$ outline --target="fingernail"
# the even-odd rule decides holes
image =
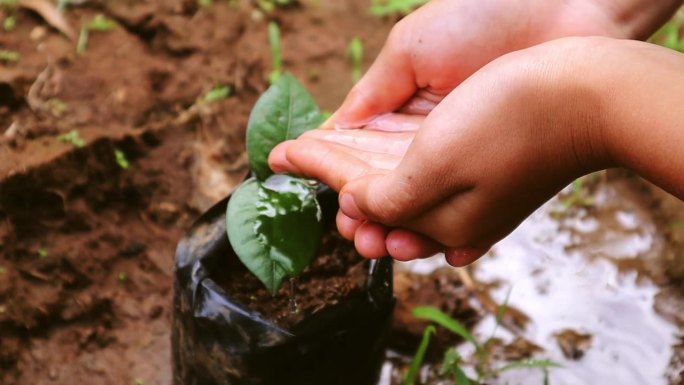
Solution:
[[[364,216],[358,207],[352,195],[348,193],[342,193],[339,198],[340,208],[344,214],[353,219],[360,220],[365,219]]]
[[[485,248],[449,248],[445,250],[445,257],[448,264],[455,267],[462,267],[468,265],[472,263],[484,255],[489,250]]]

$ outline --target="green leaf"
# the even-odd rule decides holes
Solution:
[[[521,369],[538,368],[544,370],[551,368],[562,368],[562,365],[548,359],[539,360],[531,359],[525,359],[527,360],[514,361],[497,370],[497,373],[501,373],[507,371],[515,369]]]
[[[219,84],[214,86],[209,92],[200,99],[200,103],[211,103],[227,98],[231,93],[233,89],[229,86]]]
[[[465,326],[448,315],[433,307],[418,307],[413,310],[413,315],[418,318],[427,319],[436,323],[442,326],[465,339],[467,341],[471,343],[479,352],[481,349],[480,344],[475,339]]]
[[[227,208],[227,231],[230,242],[237,255],[247,268],[261,280],[272,294],[275,294],[285,278],[297,275],[310,263],[316,253],[322,232],[321,219],[321,211],[316,198],[315,188],[306,180],[285,175],[273,175],[264,182],[251,178],[244,182],[232,195]]]
[[[277,82],[272,85],[258,100],[251,113],[248,124],[246,142],[251,168],[256,174],[258,178],[264,180],[273,173],[268,166],[268,156],[270,152],[277,144],[286,140],[297,138],[303,133],[320,125],[323,120],[323,116],[312,97],[298,81],[290,74],[286,74],[280,76]]]
[[[461,362],[461,357],[454,347],[446,351],[442,365],[439,374],[442,376],[450,372],[453,376],[455,385],[470,385],[470,381],[463,371],[459,366]]]
[[[453,376],[454,376],[454,380],[456,385],[470,385],[471,383],[467,376],[466,375],[460,367],[456,366],[454,366],[452,370]]]
[[[0,49],[0,61],[12,62],[16,62],[19,61],[21,56],[18,52],[9,50]]]
[[[372,15],[380,17],[395,14],[409,14],[414,9],[428,2],[430,0],[374,0],[369,10]]]
[[[415,384],[415,381],[421,366],[423,362],[429,343],[432,334],[436,333],[434,326],[430,325],[424,331],[423,336],[415,355],[412,360],[408,371],[403,381],[403,385],[411,385]]]

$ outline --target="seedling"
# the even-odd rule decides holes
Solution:
[[[18,52],[9,50],[0,50],[0,61],[11,62],[16,62],[20,60],[20,55]]]
[[[408,14],[416,8],[428,2],[430,0],[373,0],[369,11],[372,15],[381,17],[390,15],[399,14],[405,15]]]
[[[41,248],[37,250],[37,253],[40,259],[44,259],[48,257],[49,256],[48,252],[46,248]]]
[[[66,104],[61,99],[57,98],[52,98],[48,100],[48,104],[52,113],[57,117],[61,116],[66,112],[68,108]]]
[[[6,272],[7,271],[5,267],[0,266],[0,274],[5,274]]]
[[[115,159],[118,165],[123,169],[128,169],[130,165],[130,164],[124,152],[118,149],[114,150]]]
[[[591,196],[587,194],[584,183],[584,177],[576,179],[572,184],[570,194],[560,199],[563,205],[565,210],[567,210],[573,207],[588,207],[593,205],[594,201]]]
[[[128,275],[126,273],[122,272],[121,272],[117,275],[117,279],[118,281],[123,283],[128,281]]]
[[[463,359],[455,349],[446,350],[440,371],[441,376],[450,376],[456,385],[482,384],[489,383],[489,380],[509,370],[525,368],[537,368],[543,371],[544,377],[543,384],[547,385],[549,369],[562,366],[550,360],[538,360],[530,359],[511,362],[501,368],[492,368],[489,356],[489,348],[491,337],[483,344],[479,343],[464,325],[436,308],[428,307],[419,307],[414,309],[413,313],[415,317],[429,320],[461,337],[475,348],[476,357],[475,370],[477,377],[476,381],[469,379],[461,367]],[[404,385],[413,385],[418,371],[423,361],[429,343],[430,337],[434,332],[434,325],[429,325],[426,329],[421,342],[404,379]],[[506,304],[499,309],[496,317],[497,327],[501,320]]]
[[[90,31],[108,31],[115,28],[119,25],[114,21],[101,14],[98,14],[91,20],[81,27],[77,43],[76,52],[79,56],[86,52],[89,41]]]
[[[8,16],[4,19],[3,24],[3,28],[6,32],[10,32],[11,31],[15,28],[16,24],[16,18],[13,16]]]
[[[268,26],[269,43],[270,43],[272,58],[273,65],[273,69],[269,75],[269,82],[272,84],[276,83],[278,79],[282,73],[282,61],[280,39],[280,30],[278,25],[274,22],[270,22]]]
[[[294,139],[323,122],[323,116],[313,98],[291,74],[285,73],[262,95],[253,108],[249,119],[246,136],[247,153],[254,176],[242,183],[233,193],[227,208],[227,234],[234,251],[247,268],[260,279],[271,293],[275,294],[285,278],[296,276],[311,262],[318,247],[322,232],[320,207],[316,199],[317,185],[311,181],[286,175],[274,175],[267,162],[270,151],[283,140]]]
[[[232,90],[230,86],[225,85],[217,84],[206,94],[198,100],[201,103],[212,103],[226,98],[231,95]]]
[[[354,83],[358,82],[362,75],[363,53],[363,44],[359,37],[354,37],[350,42],[347,49],[347,56],[350,61],[352,65],[352,79]]]
[[[212,5],[213,5],[213,0],[198,0],[198,5],[202,7],[208,7]]]
[[[288,5],[292,3],[292,0],[260,0],[259,2],[258,0],[258,5],[261,10],[265,12],[270,12],[274,11],[276,7],[280,6],[284,6]]]
[[[64,143],[68,143],[78,148],[83,148],[86,144],[85,140],[81,137],[79,132],[75,129],[63,134],[58,136],[57,138],[60,142]]]

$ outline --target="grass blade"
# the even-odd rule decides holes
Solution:
[[[429,325],[425,330],[420,344],[417,350],[415,355],[412,360],[408,372],[404,378],[403,385],[414,385],[417,376],[424,359],[425,354],[427,350],[431,336],[436,330],[433,325]]]
[[[551,360],[547,359],[540,360],[530,359],[525,360],[514,361],[497,370],[497,373],[501,373],[507,371],[517,369],[521,369],[536,368],[541,369],[546,371],[550,368],[562,368],[563,366]]]
[[[460,336],[473,345],[479,351],[481,350],[481,346],[467,329],[466,327],[459,322],[448,315],[437,309],[432,307],[418,307],[413,310],[413,315],[418,318],[426,319],[432,321]]]

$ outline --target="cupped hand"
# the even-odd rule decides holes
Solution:
[[[487,63],[506,53],[559,37],[573,35],[597,35],[620,36],[625,34],[609,10],[595,0],[537,0],[519,1],[497,0],[467,1],[451,0],[433,0],[405,18],[394,27],[382,51],[370,69],[349,94],[342,105],[322,127],[327,128],[337,127],[352,128],[372,126],[390,130],[404,130],[398,120],[391,125],[383,114],[396,111],[425,116],[448,94],[465,79]],[[337,222],[341,229],[359,230],[359,239],[367,240],[356,243],[367,256],[379,256],[389,253],[381,245],[385,244],[397,258],[409,259],[429,255],[439,248],[419,235],[407,231],[397,232],[377,224],[355,220],[339,213]],[[484,250],[476,249],[466,257],[473,258]]]
[[[483,66],[501,55],[546,41],[565,36],[596,35],[623,37],[624,33],[604,3],[596,0],[529,0],[525,1],[495,0],[466,1],[462,0],[433,0],[397,23],[392,30],[381,52],[366,74],[351,91],[342,105],[326,123],[326,127],[358,128],[365,125],[381,114],[400,110],[415,114],[427,114],[450,92],[464,80]]]
[[[509,233],[529,214],[577,176],[606,165],[600,125],[593,114],[600,103],[596,100],[589,75],[593,68],[615,68],[621,61],[617,53],[614,58],[603,53],[604,39],[564,39],[507,55],[486,66],[456,88],[425,118],[407,115],[388,115],[373,122],[371,126],[356,130],[316,130],[297,140],[283,143],[271,152],[270,165],[274,170],[293,172],[318,179],[340,192],[341,212],[337,220],[341,235],[354,240],[359,253],[368,257],[377,257],[388,254],[402,260],[428,256],[439,250],[446,250],[447,261],[453,265],[464,265],[478,258],[492,245]],[[609,61],[592,63],[591,56]]]

